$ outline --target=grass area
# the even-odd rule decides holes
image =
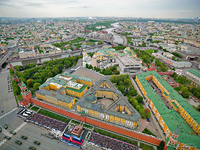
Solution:
[[[88,133],[87,138],[88,139],[90,135],[90,133]]]
[[[93,132],[97,133],[110,137],[124,142],[129,143],[136,146],[138,145],[138,142],[133,140],[131,140],[127,138],[117,135],[112,132],[113,133],[105,131],[100,129],[94,128],[94,131]]]
[[[70,123],[68,122],[72,119],[67,118],[57,114],[51,112],[43,109],[40,109],[38,113],[46,116],[60,121],[67,123]]]
[[[32,103],[30,103],[30,106],[29,104],[28,109],[32,107]]]
[[[15,91],[14,93],[13,84],[12,86],[13,92],[17,106],[19,106],[16,96]],[[12,82],[13,77],[13,73],[11,73],[12,68],[11,70],[10,68],[10,77]]]
[[[156,135],[151,132],[151,131],[146,128],[141,132],[144,133],[157,137],[156,136]]]
[[[39,107],[35,106],[31,108],[31,110],[38,111],[39,109]]]
[[[78,125],[80,124],[80,122],[73,120],[70,122]]]
[[[85,124],[82,126],[90,129],[94,128],[92,126]]]
[[[155,149],[151,146],[147,145],[143,143],[140,143],[140,148],[141,146],[143,150],[153,150]]]
[[[144,51],[146,52],[150,54],[151,54],[155,51],[152,49],[148,49]]]
[[[23,98],[22,95],[21,96],[21,92],[19,96],[18,94],[17,96],[20,102]]]

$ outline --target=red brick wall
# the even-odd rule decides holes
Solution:
[[[58,108],[51,105],[46,104],[34,99],[31,99],[31,102],[35,104],[58,113],[62,114],[75,119],[91,124],[95,126],[96,126],[107,129],[108,130],[125,135],[130,137],[144,141],[150,143],[157,145],[159,145],[161,141],[162,140],[156,139],[154,138],[149,136],[134,132],[124,129],[115,126],[109,125],[109,124],[94,120],[86,117],[80,116],[64,110]]]
[[[158,74],[163,75],[163,74],[166,75],[173,75],[173,72],[157,72]]]

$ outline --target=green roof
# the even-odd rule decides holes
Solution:
[[[95,79],[91,77],[85,77],[78,75],[74,75],[67,72],[66,72],[61,75],[71,77],[75,79],[85,80],[83,81],[86,81],[91,82]]]
[[[193,119],[199,124],[200,124],[200,115],[184,98],[176,91],[163,79],[161,75],[160,75],[155,71],[150,71],[148,72],[136,75],[146,92],[148,97],[150,98],[157,109],[159,113],[171,132],[175,131],[182,121],[180,132],[180,135],[178,139],[179,142],[184,143],[188,145],[194,146],[194,143],[199,149],[200,147],[200,136],[194,135],[194,132],[189,126],[184,119],[180,116],[178,112],[177,112],[173,109],[168,109],[166,105],[164,103],[161,98],[154,90],[145,78],[146,77],[152,75],[159,81],[168,92],[169,96],[172,100],[176,100]],[[173,101],[173,106],[178,107],[174,102]]]
[[[200,77],[200,70],[195,69],[191,69],[187,71],[198,77],[199,79]]]
[[[75,89],[70,87],[66,87],[67,90],[69,90],[80,93],[87,87],[87,85],[83,85],[80,89]]]

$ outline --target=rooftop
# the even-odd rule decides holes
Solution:
[[[195,144],[199,149],[200,147],[200,143],[197,141],[200,141],[200,136],[194,135],[195,134],[194,132],[189,126],[183,118],[173,109],[168,109],[166,105],[164,103],[161,98],[154,90],[145,78],[146,77],[152,75],[159,81],[168,92],[169,97],[173,100],[176,100],[190,115],[199,125],[200,123],[200,116],[199,114],[186,100],[177,92],[155,71],[151,71],[136,75],[146,92],[148,97],[150,98],[157,109],[159,113],[165,122],[167,126],[170,130],[171,132],[175,131],[180,123],[182,122],[181,126],[180,135],[178,139],[179,142],[187,144],[192,146]],[[176,104],[175,107],[177,107]]]
[[[191,69],[187,71],[198,77],[199,79],[200,77],[200,70],[195,69]]]

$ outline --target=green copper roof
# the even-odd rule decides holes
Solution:
[[[150,98],[157,109],[162,118],[171,132],[175,131],[182,121],[182,123],[180,129],[180,134],[178,140],[179,142],[184,143],[191,146],[197,146],[197,148],[200,148],[200,136],[194,135],[194,132],[180,115],[180,114],[173,109],[168,109],[166,105],[164,103],[161,98],[154,90],[145,78],[146,77],[152,75],[157,79],[168,92],[169,96],[172,100],[176,100],[193,119],[199,124],[200,124],[200,116],[199,114],[186,100],[168,84],[156,71],[150,71],[148,72],[136,75],[138,79],[147,93],[147,96]],[[172,104],[176,107],[179,107],[174,103]]]
[[[79,89],[75,89],[70,87],[66,87],[67,90],[69,90],[80,93],[88,86],[84,85]]]
[[[199,79],[200,77],[200,70],[195,69],[191,69],[187,71],[198,77]]]
[[[26,86],[23,81],[22,82],[21,86],[23,87]]]

